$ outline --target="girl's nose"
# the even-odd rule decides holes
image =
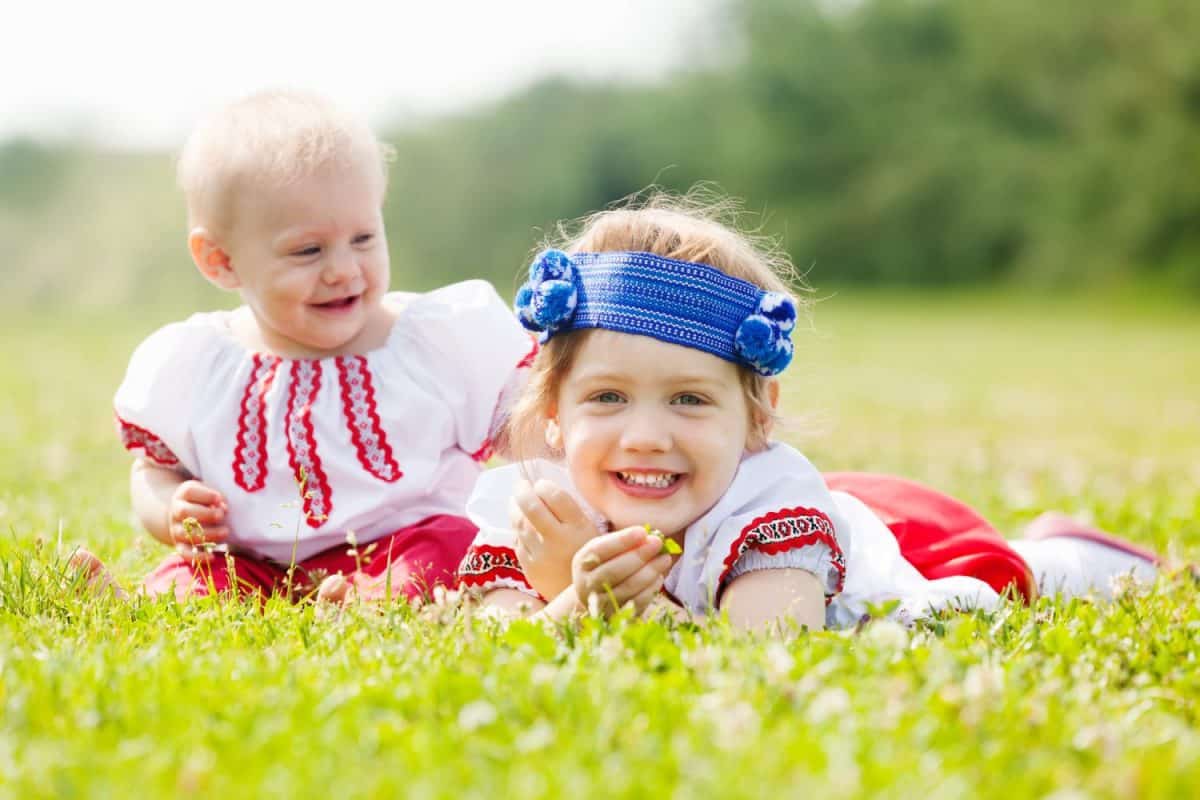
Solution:
[[[664,452],[670,449],[673,440],[668,422],[662,415],[655,413],[650,409],[636,411],[627,416],[621,435],[621,447],[632,452]]]

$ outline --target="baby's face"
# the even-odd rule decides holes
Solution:
[[[642,336],[598,330],[590,331],[560,389],[550,444],[563,448],[569,474],[586,501],[609,520],[615,529],[647,523],[669,535],[680,533],[713,506],[728,489],[747,446],[750,429],[747,404],[735,365],[704,352]]]
[[[389,259],[381,211],[384,183],[378,169],[367,163],[353,167],[329,165],[283,187],[261,186],[250,188],[238,197],[238,214],[228,241],[229,264],[240,280],[242,297],[255,315],[264,343],[276,353],[301,357],[319,357],[344,352],[357,352],[356,344],[389,323],[380,301],[389,286]]]

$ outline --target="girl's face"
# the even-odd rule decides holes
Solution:
[[[352,167],[326,167],[283,187],[255,187],[246,191],[238,202],[239,215],[229,241],[230,268],[236,274],[243,299],[254,313],[263,342],[278,354],[319,357],[345,351],[353,352],[360,340],[387,323],[380,300],[388,288],[389,260],[381,212],[383,183],[376,167],[364,164]]]
[[[730,485],[747,446],[750,426],[747,404],[736,365],[704,352],[642,336],[602,330],[589,330],[559,391],[547,433],[548,444],[564,451],[569,474],[586,501],[609,520],[615,529],[647,523],[669,535],[679,534],[717,502]]]

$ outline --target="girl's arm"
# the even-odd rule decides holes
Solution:
[[[132,464],[130,486],[132,504],[135,514],[145,529],[158,541],[173,546],[180,544],[192,545],[224,541],[228,536],[228,530],[224,525],[225,501],[219,492],[175,470],[155,465],[139,457]],[[184,524],[184,519],[194,519],[199,527]]]
[[[546,603],[523,592],[514,589],[502,588],[491,590],[482,596],[481,606],[498,609],[502,615],[510,617],[531,617],[537,619],[563,620],[580,613],[584,610],[575,593],[573,586],[569,586],[551,601]]]
[[[722,596],[721,607],[735,626],[745,629],[761,629],[777,621],[791,619],[812,631],[824,629],[825,601],[823,586],[816,576],[805,570],[788,568],[758,570],[741,575],[731,581]]]

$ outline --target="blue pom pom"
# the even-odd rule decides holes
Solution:
[[[545,330],[551,330],[570,318],[576,307],[577,298],[574,284],[563,280],[549,280],[539,284],[533,297],[532,307],[534,320]]]
[[[549,249],[540,254],[531,265],[529,274],[531,282],[536,285],[544,281],[556,280],[573,281],[575,268],[574,263],[567,254],[559,250]]]
[[[791,298],[784,294],[776,292],[765,292],[759,302],[756,313],[760,314],[775,323],[781,332],[789,332],[794,328],[797,315],[795,304]]]
[[[529,283],[525,283],[518,290],[514,303],[514,310],[520,322],[526,329],[534,331],[542,331],[535,321],[532,313],[533,291]]]
[[[763,375],[769,376],[778,374],[784,370],[790,363],[793,357],[793,346],[791,341],[786,338],[780,338],[777,343],[778,345],[776,352],[770,359],[760,365],[762,367],[756,371]]]
[[[746,318],[741,324],[735,334],[735,348],[742,358],[751,363],[757,363],[770,357],[774,354],[777,335],[776,329],[769,320],[759,315],[755,314]]]

